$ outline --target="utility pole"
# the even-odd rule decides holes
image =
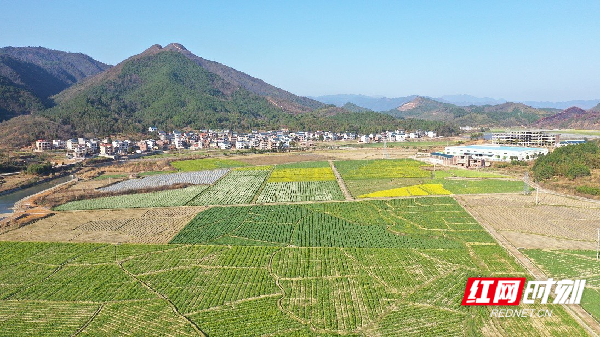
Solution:
[[[526,171],[524,175],[523,181],[524,183],[523,190],[523,194],[525,195],[529,195],[530,193],[529,177],[529,173]]]
[[[539,203],[539,187],[540,186],[536,187],[536,199],[535,204],[538,205]]]
[[[597,238],[597,261],[598,261],[600,253],[600,228],[597,228],[598,235]]]
[[[384,159],[389,159],[389,155],[387,151],[387,133],[385,138],[384,136],[384,145],[383,149],[384,155]]]

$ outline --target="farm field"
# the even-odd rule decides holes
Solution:
[[[267,181],[268,183],[279,182],[298,182],[321,181],[335,181],[335,176],[328,162],[322,161],[318,161],[316,162],[305,162],[286,164],[277,165],[271,173]]]
[[[217,169],[219,170],[187,172],[149,175],[142,178],[131,179],[119,182],[99,189],[101,191],[107,192],[124,191],[158,187],[163,186],[168,186],[176,184],[192,184],[196,185],[207,184],[212,184],[223,176],[228,173],[229,169]]]
[[[265,180],[269,174],[269,170],[234,170],[188,202],[187,205],[195,206],[206,205],[218,205],[241,204],[247,204],[251,202]]]
[[[388,160],[382,159],[380,160],[362,160],[340,161],[335,161],[335,167],[342,176],[344,180],[362,180],[378,178],[423,178],[431,176],[431,172],[421,168],[431,165],[411,159],[392,159]]]
[[[335,180],[334,173],[330,167],[324,167],[322,168],[300,168],[284,169],[276,168],[271,174],[267,182],[287,182],[310,181],[331,181]]]
[[[500,174],[496,173],[487,171],[460,169],[442,168],[444,169],[437,169],[434,174],[435,178],[459,177],[470,178],[504,178],[507,176]]]
[[[435,195],[448,195],[453,193],[444,188],[442,184],[421,184],[411,186],[379,191],[367,194],[361,195],[360,194],[359,198],[367,198],[390,197],[416,196]]]
[[[95,177],[94,180],[100,180],[117,179],[124,179],[128,177],[128,174],[102,174],[102,175]]]
[[[344,200],[344,195],[340,189],[333,172],[328,162],[322,161],[316,162],[304,162],[285,164],[275,166],[268,179],[264,187],[261,191],[256,200],[257,203],[289,202],[316,201],[321,201]]]
[[[534,248],[575,249],[595,249],[596,231],[600,217],[600,204],[540,192],[539,205],[535,205],[535,192],[531,195],[500,195],[472,196],[464,195],[457,197],[460,203],[480,221],[487,223],[512,243],[515,247]]]
[[[61,212],[28,225],[0,235],[0,241],[37,241],[60,242],[90,242],[113,243],[168,243],[196,214],[204,209],[203,207],[174,207],[170,208],[125,209]]]
[[[600,267],[599,263],[596,259],[596,250],[551,250],[529,249],[524,251],[527,256],[540,268],[544,271],[547,276],[556,279],[586,279],[586,284],[581,303],[582,307],[591,314],[596,320],[600,320]]]
[[[209,158],[203,158],[205,159],[184,160],[171,162],[171,167],[172,166],[180,171],[186,172],[191,171],[195,171],[210,170],[226,168],[232,168],[244,166],[247,166],[248,164],[240,161],[231,159]]]
[[[256,201],[258,203],[291,202],[314,201],[321,201],[344,200],[344,196],[338,185],[337,181],[318,181],[286,182],[276,182],[266,183],[264,188],[259,195]]]
[[[526,276],[525,270],[493,240],[481,226],[451,197],[415,198],[305,204],[213,207],[199,213],[169,244],[153,245],[66,243],[0,242],[0,313],[9,313],[0,323],[0,331],[10,331],[13,336],[24,332],[70,335],[80,332],[84,335],[115,335],[128,334],[163,335],[166,331],[176,335],[242,336],[265,335],[277,336],[340,335],[364,336],[410,334],[422,336],[452,336],[526,334],[585,336],[585,331],[559,306],[547,306],[555,312],[551,318],[513,320],[490,318],[488,308],[460,306],[467,276],[497,275]]]
[[[164,207],[184,206],[185,205],[209,187],[205,185],[199,185],[178,189],[145,193],[130,194],[72,201],[56,207],[55,210],[59,211],[82,210],[106,209],[129,208]]]
[[[387,145],[388,148],[418,148],[441,147],[455,145],[458,141],[437,141],[415,141],[393,142],[388,142]],[[358,143],[353,142],[346,145],[347,146],[361,148],[383,148],[385,144],[381,143]]]
[[[388,197],[450,194],[512,193],[523,191],[523,182],[515,180],[508,180],[506,176],[486,171],[477,171],[457,169],[441,169],[434,172],[431,165],[411,159],[400,159],[396,160],[370,160],[338,161],[334,162],[337,169],[341,175],[347,188],[355,198],[372,197]],[[433,185],[443,185],[434,189],[439,192],[421,191],[420,185]],[[416,192],[411,194],[410,190]]]

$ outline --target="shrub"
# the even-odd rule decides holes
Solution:
[[[584,186],[580,186],[576,187],[576,191],[581,193],[586,194],[598,196],[600,196],[600,188],[595,187],[586,185],[582,185]]]
[[[553,166],[542,166],[534,170],[534,176],[536,180],[544,180],[552,178],[555,174],[555,170]]]
[[[35,163],[28,165],[26,171],[28,174],[41,175],[45,175],[50,173],[53,171],[52,167],[52,163],[46,162],[41,164]]]
[[[568,168],[566,176],[570,179],[574,179],[580,177],[586,176],[590,176],[591,174],[589,167],[586,166],[582,164],[573,164]]]

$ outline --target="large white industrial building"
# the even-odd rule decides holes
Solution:
[[[469,145],[467,146],[449,146],[445,148],[445,154],[456,156],[470,156],[474,158],[492,161],[504,161],[519,160],[523,161],[532,160],[543,154],[547,154],[548,150],[544,148],[518,147],[506,146],[474,145]]]

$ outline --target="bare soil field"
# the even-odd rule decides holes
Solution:
[[[178,233],[197,213],[205,209],[205,207],[176,207],[172,208],[130,209],[101,210],[97,211],[78,211],[58,212],[52,216],[0,235],[0,241],[31,241],[64,242],[120,243],[168,243],[174,235]]]
[[[318,154],[314,152],[306,152],[304,153],[282,153],[260,154],[250,154],[235,156],[229,156],[226,158],[240,161],[252,165],[271,165],[292,163],[310,161],[322,161],[332,159],[327,154]]]
[[[382,148],[362,148],[346,147],[348,148],[329,150],[320,150],[308,152],[292,153],[253,154],[248,154],[236,156],[228,156],[227,158],[241,161],[253,165],[271,165],[310,161],[341,160],[381,159],[385,158],[385,154]],[[387,157],[393,159],[406,158],[414,156],[418,150],[411,148],[387,148]]]
[[[594,249],[597,229],[600,225],[600,203],[587,201],[550,194],[540,193],[539,204],[535,206],[535,192],[530,195],[463,195],[455,198],[480,222],[484,222],[490,225],[516,247],[529,248],[556,249]]]
[[[382,148],[344,148],[344,149],[324,151],[324,153],[331,157],[334,160],[355,160],[378,159],[383,159],[387,158],[394,159],[407,158],[412,157],[418,153],[417,149],[411,148],[389,148],[384,151]]]

